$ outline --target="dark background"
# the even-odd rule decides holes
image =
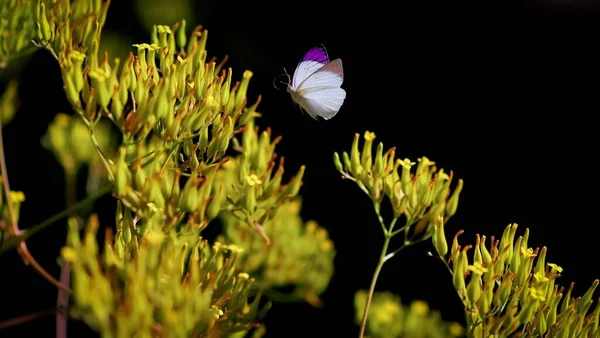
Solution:
[[[305,304],[275,304],[267,320],[268,337],[294,335],[356,337],[359,327],[354,324],[353,293],[368,287],[378,257],[383,237],[369,201],[353,183],[341,180],[332,163],[332,152],[349,150],[355,132],[374,131],[386,147],[397,146],[396,155],[416,159],[424,155],[466,181],[456,216],[445,226],[448,239],[463,228],[462,243],[474,243],[476,233],[500,236],[505,226],[514,222],[531,229],[530,246],[549,246],[547,260],[563,266],[562,286],[576,280],[575,295],[582,295],[594,279],[599,277],[597,239],[599,188],[596,158],[599,76],[600,7],[589,1],[531,1],[511,5],[501,2],[447,2],[415,1],[387,3],[382,1],[254,2],[206,0],[196,3],[197,22],[209,29],[208,49],[210,57],[228,54],[237,79],[246,68],[254,72],[249,91],[249,101],[262,94],[260,125],[284,136],[276,151],[286,157],[286,170],[294,173],[301,164],[307,164],[302,217],[315,220],[328,229],[337,249],[336,273],[323,297],[327,306],[317,310]],[[22,208],[20,224],[25,227],[39,222],[64,208],[61,170],[53,156],[40,146],[39,139],[56,113],[69,110],[62,88],[58,66],[47,53],[38,53],[24,70],[21,88],[22,109],[4,132],[11,189],[24,191],[27,199]],[[271,82],[286,69],[290,72],[309,48],[323,42],[332,58],[343,58],[347,99],[339,114],[330,121],[316,122],[301,114],[285,90],[275,91]],[[446,319],[462,321],[463,312],[445,267],[425,254],[434,248],[427,242],[404,252],[384,266],[377,290],[392,290],[407,302],[423,298]],[[56,301],[56,290],[12,252],[0,258],[1,320],[53,307]],[[32,253],[47,270],[58,277],[57,257],[66,231],[59,223],[27,242]],[[106,28],[140,42],[150,41],[128,1],[113,1]],[[43,337],[54,336],[54,315],[0,332],[1,337],[15,337],[36,331]],[[70,328],[78,331],[84,325],[72,322]]]

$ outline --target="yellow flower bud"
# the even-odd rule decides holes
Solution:
[[[92,87],[93,87],[100,106],[103,110],[107,111],[108,104],[109,104],[112,92],[108,88],[107,84],[109,75],[104,69],[100,68],[96,68],[91,70],[88,75],[92,80]]]
[[[372,144],[376,136],[373,132],[366,131],[364,135],[364,139],[363,150],[361,154],[361,163],[363,167],[367,172],[371,172],[371,167],[373,162],[372,153]]]

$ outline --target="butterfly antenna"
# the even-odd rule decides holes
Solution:
[[[276,82],[282,75],[280,75],[276,76],[273,80],[273,87],[277,90],[281,90],[277,87]]]
[[[280,90],[275,83],[277,80],[283,76],[285,76],[287,79],[288,80],[287,83],[283,81],[280,80],[279,82],[284,85],[289,85],[291,81],[290,82],[290,77],[285,68],[283,68],[284,72],[284,74],[281,74],[274,78],[273,83],[274,88],[278,90]]]

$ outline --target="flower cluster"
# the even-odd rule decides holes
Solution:
[[[81,244],[72,223],[68,242],[62,253],[65,260],[73,264],[74,312],[104,336],[128,335],[136,326],[148,334],[189,336],[246,333],[262,318],[257,312],[258,300],[248,305],[247,298],[259,298],[264,292],[274,296],[278,285],[295,285],[294,299],[318,303],[318,296],[327,286],[333,272],[334,248],[325,231],[313,223],[306,224],[298,217],[299,201],[292,202],[301,189],[305,167],[301,166],[288,182],[283,179],[283,157],[278,158],[275,148],[281,137],[273,137],[270,129],[262,130],[255,124],[260,97],[248,106],[247,92],[252,73],[246,70],[236,82],[232,70],[224,67],[226,59],[218,63],[206,51],[207,31],[197,27],[187,36],[185,20],[171,26],[155,25],[150,43],[139,43],[124,61],[98,54],[101,34],[110,1],[40,0],[32,5],[37,33],[35,43],[51,52],[60,65],[66,96],[76,114],[71,117],[60,113],[49,127],[42,143],[53,153],[67,173],[74,173],[83,164],[92,165],[94,172],[88,179],[102,180],[109,184],[98,191],[110,190],[118,201],[114,235],[108,233],[102,259],[93,241],[98,225],[93,217]],[[198,238],[206,227],[219,217],[226,225],[226,235],[212,246]],[[283,265],[276,265],[269,256],[292,243],[306,243],[306,248],[289,252]],[[246,262],[262,256],[261,271]],[[235,234],[250,237],[251,247],[235,238]],[[119,131],[120,144],[114,145],[114,135],[107,126]],[[221,244],[234,241],[238,246]],[[259,337],[263,329],[253,333]]]
[[[31,7],[31,1],[25,0],[8,0],[0,2],[0,30],[0,70],[3,70],[11,61],[15,60],[31,47],[29,44],[35,33]]]
[[[518,332],[533,337],[594,337],[600,333],[599,325],[600,303],[588,314],[593,303],[592,296],[600,281],[596,279],[582,297],[572,298],[573,283],[567,291],[555,283],[563,268],[546,261],[547,247],[533,249],[528,246],[529,230],[516,239],[517,224],[512,224],[506,227],[500,239],[491,238],[488,244],[485,236],[477,235],[475,245],[459,246],[458,237],[464,231],[459,231],[453,241],[448,260],[451,267],[454,286],[466,309],[467,329],[472,337],[509,336]]]
[[[96,240],[99,223],[97,218],[91,215],[81,239],[79,235],[79,224],[75,218],[70,218],[67,243],[61,252],[61,257],[71,264],[74,273],[73,290],[76,308],[74,315],[84,320],[91,327],[105,336],[175,336],[179,337],[227,335],[236,332],[250,330],[266,308],[259,308],[260,295],[250,302],[248,293],[254,280],[236,267],[239,249],[234,246],[223,245],[217,242],[211,245],[196,236],[187,236],[169,232],[165,233],[159,229],[149,231],[146,236],[138,237],[131,230],[132,225],[125,221],[118,223],[119,236],[114,237],[107,233],[101,257]],[[126,248],[135,246],[135,250],[127,252]]]
[[[455,322],[449,322],[443,321],[439,312],[430,310],[428,304],[419,300],[413,301],[409,306],[402,304],[399,297],[389,292],[378,292],[373,295],[373,299],[367,323],[367,330],[369,338],[398,338],[402,337],[411,338],[450,338],[463,336],[464,330],[462,326]],[[367,298],[367,292],[364,290],[360,290],[355,295],[356,322],[360,323]]]
[[[264,226],[264,232],[271,240],[272,245],[266,246],[237,218],[232,215],[223,217],[224,229],[224,240],[244,249],[240,259],[240,267],[249,273],[257,280],[257,284],[265,288],[268,295],[273,299],[298,300],[305,300],[315,306],[320,306],[322,303],[318,296],[326,289],[333,274],[333,263],[335,256],[334,246],[326,230],[313,221],[304,222],[299,215],[301,204],[298,198],[281,207],[278,214]],[[293,286],[293,290],[287,294],[277,290],[287,286]]]
[[[434,225],[440,223],[445,224],[456,212],[458,206],[459,196],[463,186],[463,182],[461,178],[452,193],[450,188],[453,178],[453,172],[447,173],[442,169],[437,170],[435,163],[424,157],[418,159],[418,164],[407,159],[400,159],[395,157],[395,147],[384,152],[383,142],[378,144],[374,154],[373,149],[374,133],[367,131],[364,135],[363,149],[359,146],[360,134],[355,134],[350,153],[343,152],[340,160],[339,153],[334,153],[334,162],[337,170],[342,173],[343,177],[354,180],[363,191],[373,200],[376,211],[379,214],[383,198],[387,197],[392,208],[395,220],[404,215],[406,223],[401,229],[395,230],[393,234],[404,231],[407,235],[412,228],[413,236],[421,234],[430,235]],[[416,164],[416,170],[411,172]]]

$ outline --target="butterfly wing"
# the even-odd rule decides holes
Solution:
[[[345,90],[339,87],[331,87],[327,88],[323,88],[317,91],[313,91],[301,97],[299,104],[313,119],[317,120],[318,117],[322,117],[323,119],[328,120],[332,118],[337,114],[344,102],[346,94]]]
[[[299,84],[297,90],[301,107],[306,110],[309,115],[315,119],[319,116],[327,120],[335,116],[343,104],[346,96],[345,90],[341,88],[343,81],[343,69],[341,59],[335,59],[318,69]]]
[[[322,46],[312,48],[307,52],[299,63],[295,70],[294,75],[292,81],[292,87],[297,88],[299,84],[316,71],[325,65],[329,63],[329,58],[327,52],[323,46]]]

